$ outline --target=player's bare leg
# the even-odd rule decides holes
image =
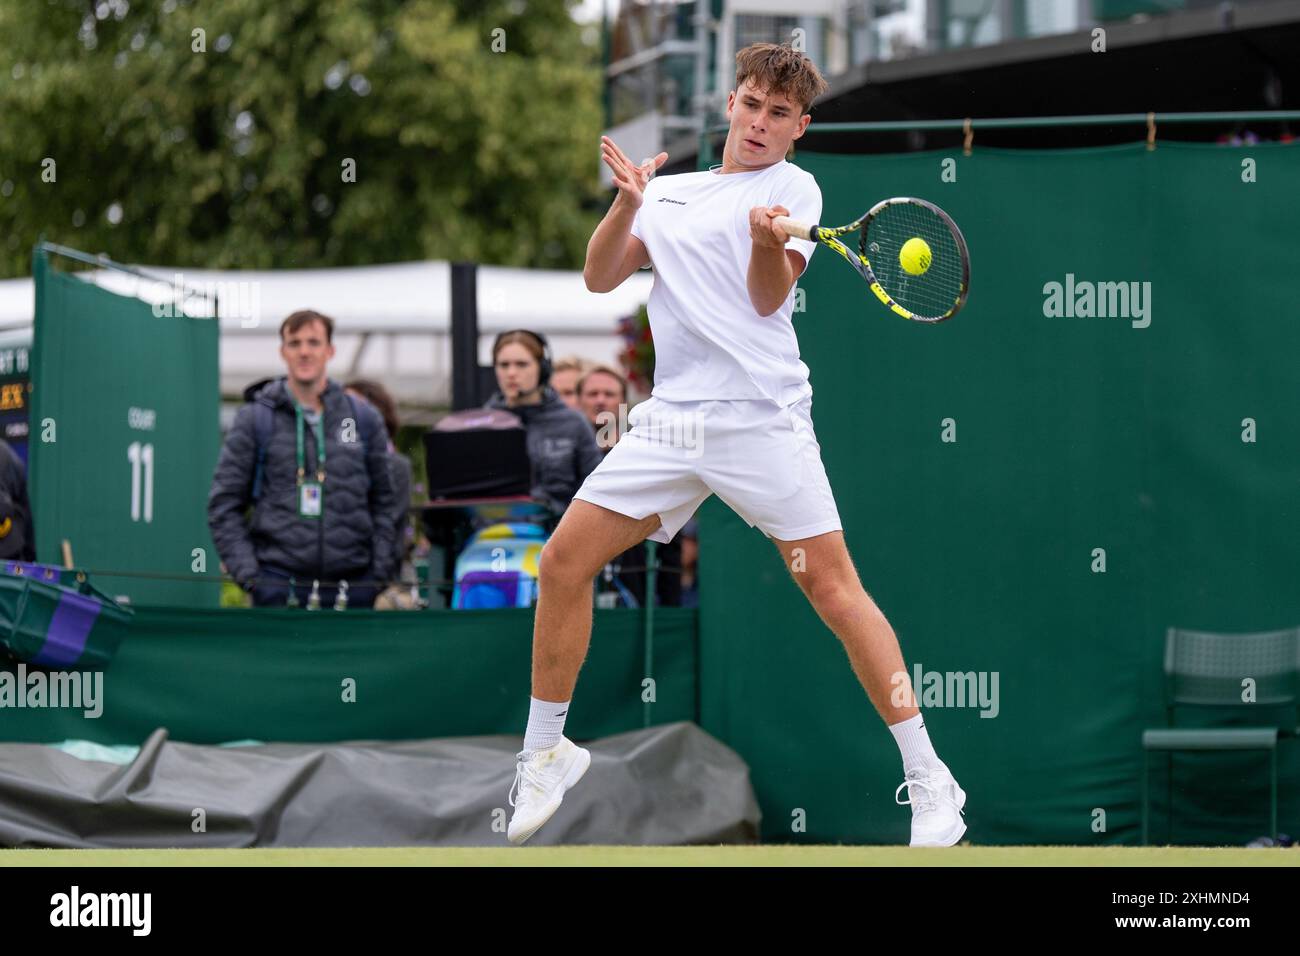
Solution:
[[[797,541],[774,541],[792,575],[824,623],[842,641],[857,678],[899,744],[905,762],[905,783],[913,809],[912,845],[952,845],[966,831],[960,815],[966,796],[933,750],[919,713],[896,634],[889,622],[862,585],[845,544],[843,532],[837,531]]]
[[[544,547],[539,562],[539,594],[534,627],[532,693],[528,728],[509,800],[515,809],[506,832],[511,843],[522,844],[556,812],[566,791],[580,780],[590,764],[590,753],[562,735],[563,722],[590,642],[592,622],[593,580],[605,563],[651,535],[661,524],[657,514],[638,520],[581,500],[574,500]]]
[[[532,693],[535,698],[551,701],[570,700],[590,642],[593,608],[593,580],[608,561],[642,541],[659,528],[661,521],[657,514],[637,520],[579,499],[573,501],[542,551],[539,566],[539,595],[535,616],[533,647]]]
[[[911,693],[899,693],[898,680],[907,680],[906,669],[898,640],[890,624],[863,587],[851,560],[842,532],[837,531],[798,541],[774,541],[794,579],[828,628],[832,630],[844,645],[856,676],[885,723],[892,724],[914,717],[919,711],[911,702]],[[894,700],[906,701],[903,706],[897,705]]]

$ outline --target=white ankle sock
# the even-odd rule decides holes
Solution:
[[[916,768],[926,768],[934,770],[947,769],[945,764],[939,759],[932,745],[924,725],[923,715],[918,713],[914,717],[889,726],[902,755],[905,773]]]
[[[554,746],[560,742],[570,702],[552,702],[530,697],[530,710],[524,744],[524,751],[544,750]]]

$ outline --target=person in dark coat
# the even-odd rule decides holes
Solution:
[[[252,388],[225,439],[214,475],[208,503],[209,526],[225,569],[262,606],[283,606],[289,598],[291,578],[298,602],[306,605],[315,580],[323,607],[334,607],[337,581],[348,581],[347,606],[370,607],[379,589],[394,576],[394,495],[383,423],[375,409],[363,399],[347,396],[340,384],[327,378],[326,364],[333,355],[333,320],[311,310],[291,314],[281,326],[281,353],[290,374]],[[259,421],[264,424],[266,442],[259,442]],[[244,516],[252,504],[251,522]]]
[[[500,334],[494,344],[492,355],[499,389],[486,404],[490,408],[505,408],[519,416],[526,430],[526,446],[532,469],[532,496],[546,501],[558,513],[567,508],[577,490],[602,458],[593,431],[582,414],[568,407],[548,383],[551,363],[547,344],[541,335],[527,330],[516,330]]]

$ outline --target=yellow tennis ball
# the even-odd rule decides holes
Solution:
[[[912,275],[920,275],[927,271],[931,264],[932,254],[930,247],[926,241],[918,237],[913,237],[903,244],[899,256],[900,263],[904,271]]]

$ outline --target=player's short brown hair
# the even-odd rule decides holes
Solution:
[[[763,91],[784,95],[801,105],[803,114],[808,112],[814,100],[828,89],[828,85],[811,59],[788,44],[764,43],[751,44],[738,52],[736,56],[737,68],[735,86],[738,91],[750,77]]]
[[[288,333],[296,332],[305,325],[318,321],[322,323],[326,331],[327,341],[332,343],[332,335],[334,328],[334,322],[331,318],[313,310],[301,310],[293,313],[284,320],[280,328],[280,335],[283,342]]]

